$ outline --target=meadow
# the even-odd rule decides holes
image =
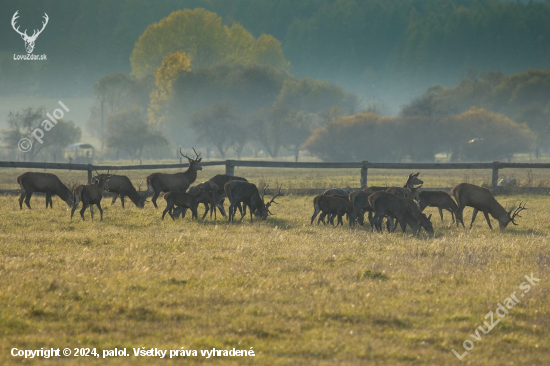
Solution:
[[[496,196],[503,206],[510,208],[525,200],[528,208],[518,220],[519,226],[512,225],[503,232],[490,230],[480,214],[471,231],[453,225],[447,212],[443,223],[432,208],[435,235],[403,233],[372,233],[368,225],[353,228],[310,225],[312,196],[289,195],[279,198],[267,221],[250,223],[249,215],[240,223],[229,224],[219,216],[217,221],[160,219],[165,200],[156,211],[149,202],[143,210],[128,203],[125,209],[104,197],[104,221],[91,221],[87,210],[85,223],[76,214],[72,222],[66,204],[55,196],[52,210],[44,208],[44,195],[33,195],[32,210],[19,210],[18,196],[0,196],[0,364],[145,365],[188,363],[282,365],[537,365],[550,364],[550,270],[550,198],[546,195],[516,195]],[[359,176],[356,170],[328,172],[308,171],[298,174],[289,170],[268,171],[239,169],[235,172],[257,183],[284,183],[283,187],[358,186]],[[133,347],[194,350],[229,349],[249,350],[252,346],[256,357],[196,357],[165,359],[133,356]],[[479,331],[480,342],[469,336],[486,320],[485,315],[509,297],[531,273],[540,280],[487,335]],[[14,347],[19,349],[62,348],[96,348],[101,357],[67,357],[26,359],[9,354]],[[457,171],[449,175],[421,172],[426,186],[448,187],[467,178],[473,183],[489,182],[490,170],[469,173]],[[369,176],[370,184],[400,184],[404,173],[396,171]],[[131,357],[102,358],[102,350],[126,348]],[[465,339],[472,340],[474,347],[460,362],[450,349],[462,354]],[[0,175],[0,183],[12,186],[17,170]],[[199,181],[219,172],[209,167],[199,173]],[[132,172],[136,186],[150,172]],[[465,209],[465,220],[468,225],[472,210]]]

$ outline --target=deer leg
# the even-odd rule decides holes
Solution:
[[[111,205],[112,205],[114,204],[116,200],[119,195],[118,193],[115,193],[115,195],[112,200]]]
[[[159,208],[158,207],[156,203],[156,201],[160,194],[160,192],[155,191],[155,192],[151,200],[151,201],[154,205],[155,208]]]
[[[203,203],[205,207],[205,211],[203,216],[202,216],[201,220],[204,220],[206,216],[209,211],[209,207],[208,203]],[[214,208],[215,210],[215,207]]]
[[[98,201],[97,206],[100,212],[100,221],[104,220],[103,219],[103,212],[102,208],[100,204],[100,201],[99,203]]]
[[[490,220],[489,215],[488,217],[488,212],[485,211],[483,212],[486,220],[491,230],[493,230]]]
[[[121,194],[120,197],[122,208],[126,207],[124,205],[124,194]]]
[[[463,220],[463,214],[464,206],[460,205],[455,212],[456,222],[458,228],[459,224],[463,224],[462,225],[464,229],[465,227]]]
[[[318,207],[314,207],[314,212],[311,218],[311,223],[309,224],[313,224],[313,222],[317,215],[319,214],[320,210]]]
[[[31,197],[32,195],[32,191],[28,192],[25,199],[25,203],[29,209],[31,209],[30,202]]]
[[[48,207],[50,196],[50,194],[48,193],[46,193],[46,210]]]
[[[443,223],[443,215],[442,208],[438,208],[441,220]]]
[[[23,190],[19,199],[20,210],[21,209],[22,211],[22,204],[24,199],[26,195],[26,192]]]
[[[337,217],[338,217],[337,221],[337,225],[335,226],[342,225],[343,227],[343,214],[338,214]]]
[[[71,211],[71,220],[72,220],[74,213],[78,205],[78,202],[74,203],[73,202],[73,207]]]
[[[452,223],[455,223],[455,216],[453,211],[452,210],[452,209],[447,208],[446,210],[450,212],[452,217]]]
[[[470,229],[472,228],[473,224],[474,221],[478,212],[478,210],[474,208],[472,216],[472,220],[470,225]]]
[[[223,217],[226,217],[227,216],[225,212],[225,210],[223,204],[224,200],[223,199],[219,202],[218,202],[217,206],[219,210]]]
[[[93,204],[91,204],[89,205],[91,214],[91,220],[93,221],[94,214],[93,209]]]
[[[83,206],[81,210],[80,209],[80,214],[83,220],[84,221],[85,221],[84,214],[85,211],[88,205],[87,204],[83,202]]]
[[[171,211],[172,206],[168,204],[167,205],[165,209],[162,214],[161,220],[163,220],[165,216],[166,213],[168,212],[174,221],[174,218],[171,212],[168,211]]]

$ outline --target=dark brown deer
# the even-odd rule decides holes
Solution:
[[[204,204],[205,210],[204,214],[201,219],[203,221],[207,214],[210,210],[215,211],[215,204],[214,195],[218,190],[218,186],[211,181],[206,181],[190,187],[187,192],[188,193],[194,196],[200,196],[198,199],[200,204]],[[182,212],[184,218],[188,207],[179,207],[173,210],[173,216],[178,217]]]
[[[123,175],[111,175],[107,191],[115,194],[112,200],[112,204],[114,204],[118,196],[120,196],[120,200],[123,208],[124,208],[124,199],[126,196],[139,208],[143,208],[147,198],[147,192],[141,192],[141,183],[138,188],[139,192],[135,190],[135,188],[128,177]],[[99,180],[110,174],[98,174],[92,178],[92,183],[97,184]]]
[[[516,225],[515,218],[520,217],[519,213],[527,208],[521,204],[514,210],[506,211],[496,200],[489,189],[466,183],[460,183],[452,189],[452,193],[457,202],[458,207],[455,213],[457,222],[461,223],[464,228],[463,215],[463,211],[466,206],[474,208],[470,228],[471,229],[478,211],[482,211],[491,230],[493,230],[489,218],[489,214],[499,222],[499,229],[504,230],[510,222]]]
[[[175,216],[172,212],[176,206],[187,208],[191,209],[192,213],[192,218],[198,218],[197,208],[202,199],[205,192],[200,189],[198,195],[193,195],[189,193],[178,191],[172,191],[165,194],[164,198],[167,204],[166,208],[163,212],[161,219],[163,220],[166,213],[170,213],[169,214],[174,221]],[[184,211],[183,218],[185,215]]]
[[[73,191],[73,198],[74,202],[73,207],[71,211],[71,221],[75,211],[81,200],[84,207],[79,211],[84,222],[84,213],[87,207],[90,206],[91,217],[93,222],[93,205],[95,204],[98,208],[100,212],[100,221],[102,221],[103,213],[100,203],[102,198],[102,194],[104,190],[108,189],[108,183],[111,177],[108,175],[101,178],[96,186],[96,184],[79,185]]]
[[[409,176],[404,186],[402,187],[406,188],[410,188],[408,189],[414,188],[415,185],[422,185],[424,182],[418,178],[419,172],[415,173],[417,174],[409,174]],[[369,190],[374,192],[385,191],[389,188],[392,188],[390,187],[381,187],[374,186],[366,188],[363,190]]]
[[[252,183],[232,180],[225,184],[224,189],[230,201],[229,212],[229,222],[233,222],[238,203],[248,206],[250,212],[251,222],[253,222],[252,216],[256,210],[262,221],[266,220],[267,216],[271,213],[269,209],[272,203],[278,204],[274,199],[279,196],[283,196],[281,192],[282,185],[280,186],[277,194],[267,203],[264,202],[267,186],[264,189],[263,195],[260,197],[257,187]],[[242,214],[240,221],[244,218],[244,214]]]
[[[229,182],[234,180],[248,182],[246,178],[224,174],[219,174],[209,179],[209,181],[215,183],[218,188],[218,190],[214,192],[214,197],[215,205],[221,213],[223,217],[227,216],[224,209],[223,205],[224,201],[227,196],[224,189],[225,184]],[[238,208],[243,217],[243,208],[239,203]],[[215,209],[210,210],[210,218],[212,218],[212,213],[216,213]],[[244,211],[244,216],[246,213]]]
[[[376,192],[369,196],[368,200],[373,209],[375,214],[371,221],[371,226],[376,228],[378,231],[382,231],[382,219],[386,216],[397,220],[401,227],[404,233],[407,225],[409,225],[416,236],[422,225],[428,233],[433,234],[433,228],[430,221],[431,216],[427,217],[420,212],[414,201],[396,196],[386,192]],[[392,221],[392,232],[395,228]]]
[[[151,200],[156,208],[158,208],[156,201],[162,191],[163,192],[178,191],[185,192],[196,179],[197,177],[197,171],[202,170],[200,163],[202,159],[198,153],[194,150],[196,157],[193,159],[183,154],[180,148],[180,154],[189,160],[189,167],[185,172],[172,174],[158,173],[153,173],[147,177],[147,188],[148,186],[147,196],[153,195]]]
[[[386,190],[386,192],[393,194],[399,197],[411,199],[416,200],[418,200],[418,191],[422,186],[421,184],[420,186],[411,188],[399,187],[391,187]]]
[[[322,195],[316,196],[313,200],[314,212],[311,219],[311,225],[318,214],[320,214],[317,222],[318,226],[322,221],[326,226],[325,217],[329,216],[328,218],[329,222],[333,222],[333,216],[327,212],[323,212],[320,207],[318,203],[320,197],[330,195],[339,197],[349,201],[349,190],[345,189],[336,188],[332,188],[325,191]]]
[[[363,217],[365,212],[369,213],[368,215],[369,223],[372,218],[372,215],[374,211],[370,205],[368,201],[369,196],[375,192],[372,191],[356,191],[349,194],[349,200],[353,208],[352,214],[350,216],[350,227],[359,217]]]
[[[353,190],[342,188],[331,188],[322,193],[324,194],[322,195],[331,195],[348,196],[352,191]]]
[[[342,219],[343,215],[347,215],[349,218],[353,210],[353,208],[347,197],[348,196],[325,195],[321,195],[318,200],[318,205],[321,211],[325,216],[329,215],[329,222],[334,226],[334,217],[337,217],[337,222],[336,226],[341,224],[343,227],[343,221]],[[360,222],[361,226],[363,223],[361,220]]]
[[[455,213],[458,207],[452,197],[447,193],[443,191],[423,191],[417,193],[419,209],[422,213],[426,207],[434,207],[438,208],[441,220],[443,222],[443,210],[446,210],[450,212],[452,216],[452,222],[455,223]],[[457,225],[458,227],[458,220]]]
[[[53,208],[52,201],[52,195],[58,195],[70,208],[73,204],[73,197],[68,187],[64,185],[56,175],[49,173],[27,172],[17,177],[17,182],[21,188],[21,195],[19,200],[20,210],[22,208],[23,199],[27,207],[31,210],[30,202],[33,192],[40,192],[46,194],[46,209],[50,204],[50,208]]]

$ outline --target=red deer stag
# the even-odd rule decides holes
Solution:
[[[225,184],[224,189],[230,201],[229,212],[229,222],[232,222],[234,218],[238,204],[241,203],[249,208],[250,212],[251,222],[253,222],[252,216],[256,210],[262,221],[266,220],[267,216],[271,213],[269,209],[272,203],[278,204],[274,199],[279,196],[283,196],[281,192],[282,185],[280,186],[277,194],[267,203],[264,202],[267,186],[264,189],[264,194],[260,197],[258,190],[255,184],[247,182],[232,180]],[[243,214],[240,220],[243,220],[245,214]]]
[[[164,198],[167,204],[166,208],[163,212],[161,219],[163,220],[167,211],[173,220],[178,216],[180,212],[183,212],[183,217],[185,217],[185,211],[180,208],[188,209],[187,208],[191,209],[192,213],[192,218],[198,218],[197,208],[202,199],[206,194],[200,187],[198,195],[193,195],[189,193],[178,191],[172,191],[165,194]],[[177,215],[176,217],[173,213],[173,210]],[[178,209],[174,210],[177,205]]]
[[[419,172],[415,174],[410,173],[408,179],[403,187],[406,188],[410,188],[408,189],[414,188],[415,185],[422,185],[424,182],[418,178]],[[372,191],[374,192],[385,191],[389,188],[392,188],[390,187],[381,187],[373,186],[363,189],[366,190]]]
[[[118,196],[120,196],[120,200],[123,208],[124,208],[124,197],[128,197],[138,208],[143,208],[147,198],[147,192],[141,192],[141,184],[138,186],[139,192],[135,190],[135,188],[128,177],[123,175],[111,175],[111,179],[109,181],[107,192],[114,193],[115,195],[112,200],[112,204],[114,204]],[[92,182],[97,185],[102,178],[110,174],[98,174],[99,175],[93,177]]]
[[[52,195],[58,195],[70,208],[73,204],[73,197],[68,187],[64,185],[56,175],[48,173],[27,172],[17,177],[17,182],[21,188],[21,195],[19,200],[20,210],[22,208],[23,199],[27,207],[31,210],[30,202],[33,192],[46,193],[46,209],[50,204],[50,208],[52,208]]]
[[[147,177],[147,188],[148,186],[147,196],[153,195],[151,200],[155,207],[158,208],[156,201],[162,191],[163,192],[178,191],[185,192],[189,187],[197,178],[197,171],[202,170],[200,163],[202,159],[198,153],[194,150],[196,156],[194,160],[183,154],[180,148],[180,154],[189,160],[189,167],[185,172],[172,174],[158,173],[153,173]]]
[[[81,200],[84,207],[79,212],[84,222],[84,213],[87,207],[90,206],[91,217],[93,222],[93,205],[95,204],[98,208],[100,212],[100,221],[102,221],[103,211],[100,204],[102,197],[102,192],[108,188],[108,183],[111,177],[112,176],[107,175],[99,180],[98,184],[90,184],[77,186],[73,191],[73,198],[74,202],[73,207],[71,211],[71,221],[75,211]]]
[[[423,191],[417,193],[418,200],[418,204],[420,211],[424,211],[425,207],[437,207],[440,215],[441,221],[443,221],[443,210],[446,210],[450,212],[452,216],[452,222],[455,223],[455,213],[458,207],[452,197],[447,193],[443,191]],[[457,225],[458,227],[458,220]]]
[[[490,228],[493,231],[489,218],[489,214],[499,222],[499,229],[504,230],[510,222],[516,225],[515,218],[520,217],[519,213],[526,208],[520,204],[515,210],[506,211],[496,200],[489,189],[466,183],[462,183],[452,188],[452,193],[457,202],[458,207],[455,213],[457,222],[460,222],[464,228],[463,215],[463,211],[466,206],[474,208],[470,226],[470,230],[476,217],[478,211],[482,211]]]

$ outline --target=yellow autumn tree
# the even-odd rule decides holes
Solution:
[[[238,23],[234,23],[231,27],[223,26],[221,17],[216,14],[201,8],[191,10],[187,9],[173,12],[167,17],[149,26],[139,38],[134,48],[130,59],[133,75],[139,78],[152,73],[159,66],[166,55],[179,51],[184,52],[191,61],[194,68],[207,68],[222,62],[256,63],[265,64],[280,68],[289,68],[289,63],[284,57],[280,42],[271,36],[263,35],[256,40],[251,33]]]
[[[150,104],[148,110],[149,123],[154,127],[158,127],[161,125],[164,118],[164,110],[168,103],[172,94],[173,82],[180,72],[190,71],[191,62],[184,52],[174,52],[163,58],[161,66],[156,69],[154,73],[155,79],[155,86],[150,95]]]

